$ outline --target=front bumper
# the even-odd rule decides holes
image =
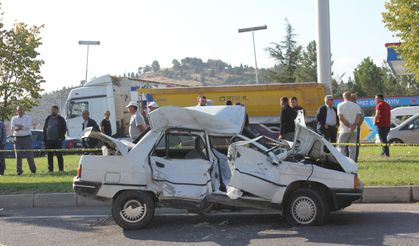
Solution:
[[[332,189],[333,199],[334,206],[336,210],[345,208],[346,207],[350,206],[353,202],[362,198],[363,189],[363,185],[360,181],[359,188],[349,189]]]
[[[97,193],[102,184],[98,182],[82,181],[79,177],[75,177],[73,180],[73,189],[77,194],[85,196],[95,196]]]

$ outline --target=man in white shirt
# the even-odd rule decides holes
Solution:
[[[133,141],[139,136],[146,130],[146,126],[144,118],[138,110],[137,111],[138,107],[135,102],[131,102],[126,106],[131,114],[131,115],[129,127],[129,135],[132,141]]]
[[[14,116],[11,121],[11,128],[13,135],[15,138],[15,150],[23,150],[32,149],[31,127],[32,123],[31,116],[25,115],[25,111],[23,106],[17,106],[17,116]],[[29,167],[32,173],[32,174],[36,173],[36,167],[33,156],[33,152],[23,152],[15,151],[16,159],[16,163],[17,173],[19,177],[23,174],[22,165],[22,158],[26,157],[28,162]]]
[[[357,129],[359,125],[361,117],[361,108],[355,103],[351,101],[351,93],[346,91],[343,95],[344,101],[338,105],[337,110],[338,116],[340,121],[339,128],[339,132],[338,143],[356,143],[357,137]],[[356,159],[356,146],[350,146],[346,149],[346,146],[338,146],[338,150],[346,156],[348,148],[349,153],[349,157],[354,160]]]

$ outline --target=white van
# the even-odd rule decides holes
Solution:
[[[409,106],[407,107],[398,107],[391,110],[391,122],[395,124],[396,126],[400,124],[407,119],[414,115],[419,113],[419,106]]]

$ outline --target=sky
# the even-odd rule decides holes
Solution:
[[[211,0],[121,0],[117,1],[111,0],[0,0],[4,23],[8,29],[16,22],[24,22],[30,25],[45,25],[41,32],[42,46],[38,49],[40,56],[45,62],[41,71],[46,82],[41,86],[46,92],[78,84],[85,78],[86,60],[86,46],[77,45],[79,40],[100,40],[100,46],[90,46],[88,79],[106,74],[119,75],[129,72],[136,72],[138,67],[150,64],[157,59],[162,67],[171,67],[173,59],[181,59],[187,57],[197,57],[203,59],[220,59],[234,66],[241,64],[255,66],[251,33],[238,33],[238,28],[266,25],[269,29],[255,32],[255,38],[258,67],[273,67],[275,62],[265,50],[273,42],[281,42],[285,35],[285,17],[295,30],[297,43],[305,47],[311,40],[317,39],[316,16],[317,0]],[[381,14],[384,10],[384,0],[353,0],[349,1],[330,0],[331,46],[333,65],[332,70],[335,76],[353,77],[353,69],[367,56],[371,57],[377,65],[381,65],[386,56],[385,43],[399,41],[383,25]]]

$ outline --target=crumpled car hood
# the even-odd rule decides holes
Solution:
[[[83,131],[81,139],[82,138],[93,138],[102,141],[107,147],[112,149],[117,150],[121,153],[121,155],[125,156],[127,155],[129,151],[134,145],[133,143],[122,140],[118,140],[109,136],[106,135],[100,132],[94,131],[92,127],[88,127]]]
[[[350,173],[356,174],[358,171],[358,167],[356,163],[351,159],[345,156],[340,152],[329,142],[321,136],[312,130],[300,124],[296,124],[296,132],[290,153],[300,155],[307,156],[311,150],[314,145],[322,145],[326,147],[330,152],[345,172]]]

